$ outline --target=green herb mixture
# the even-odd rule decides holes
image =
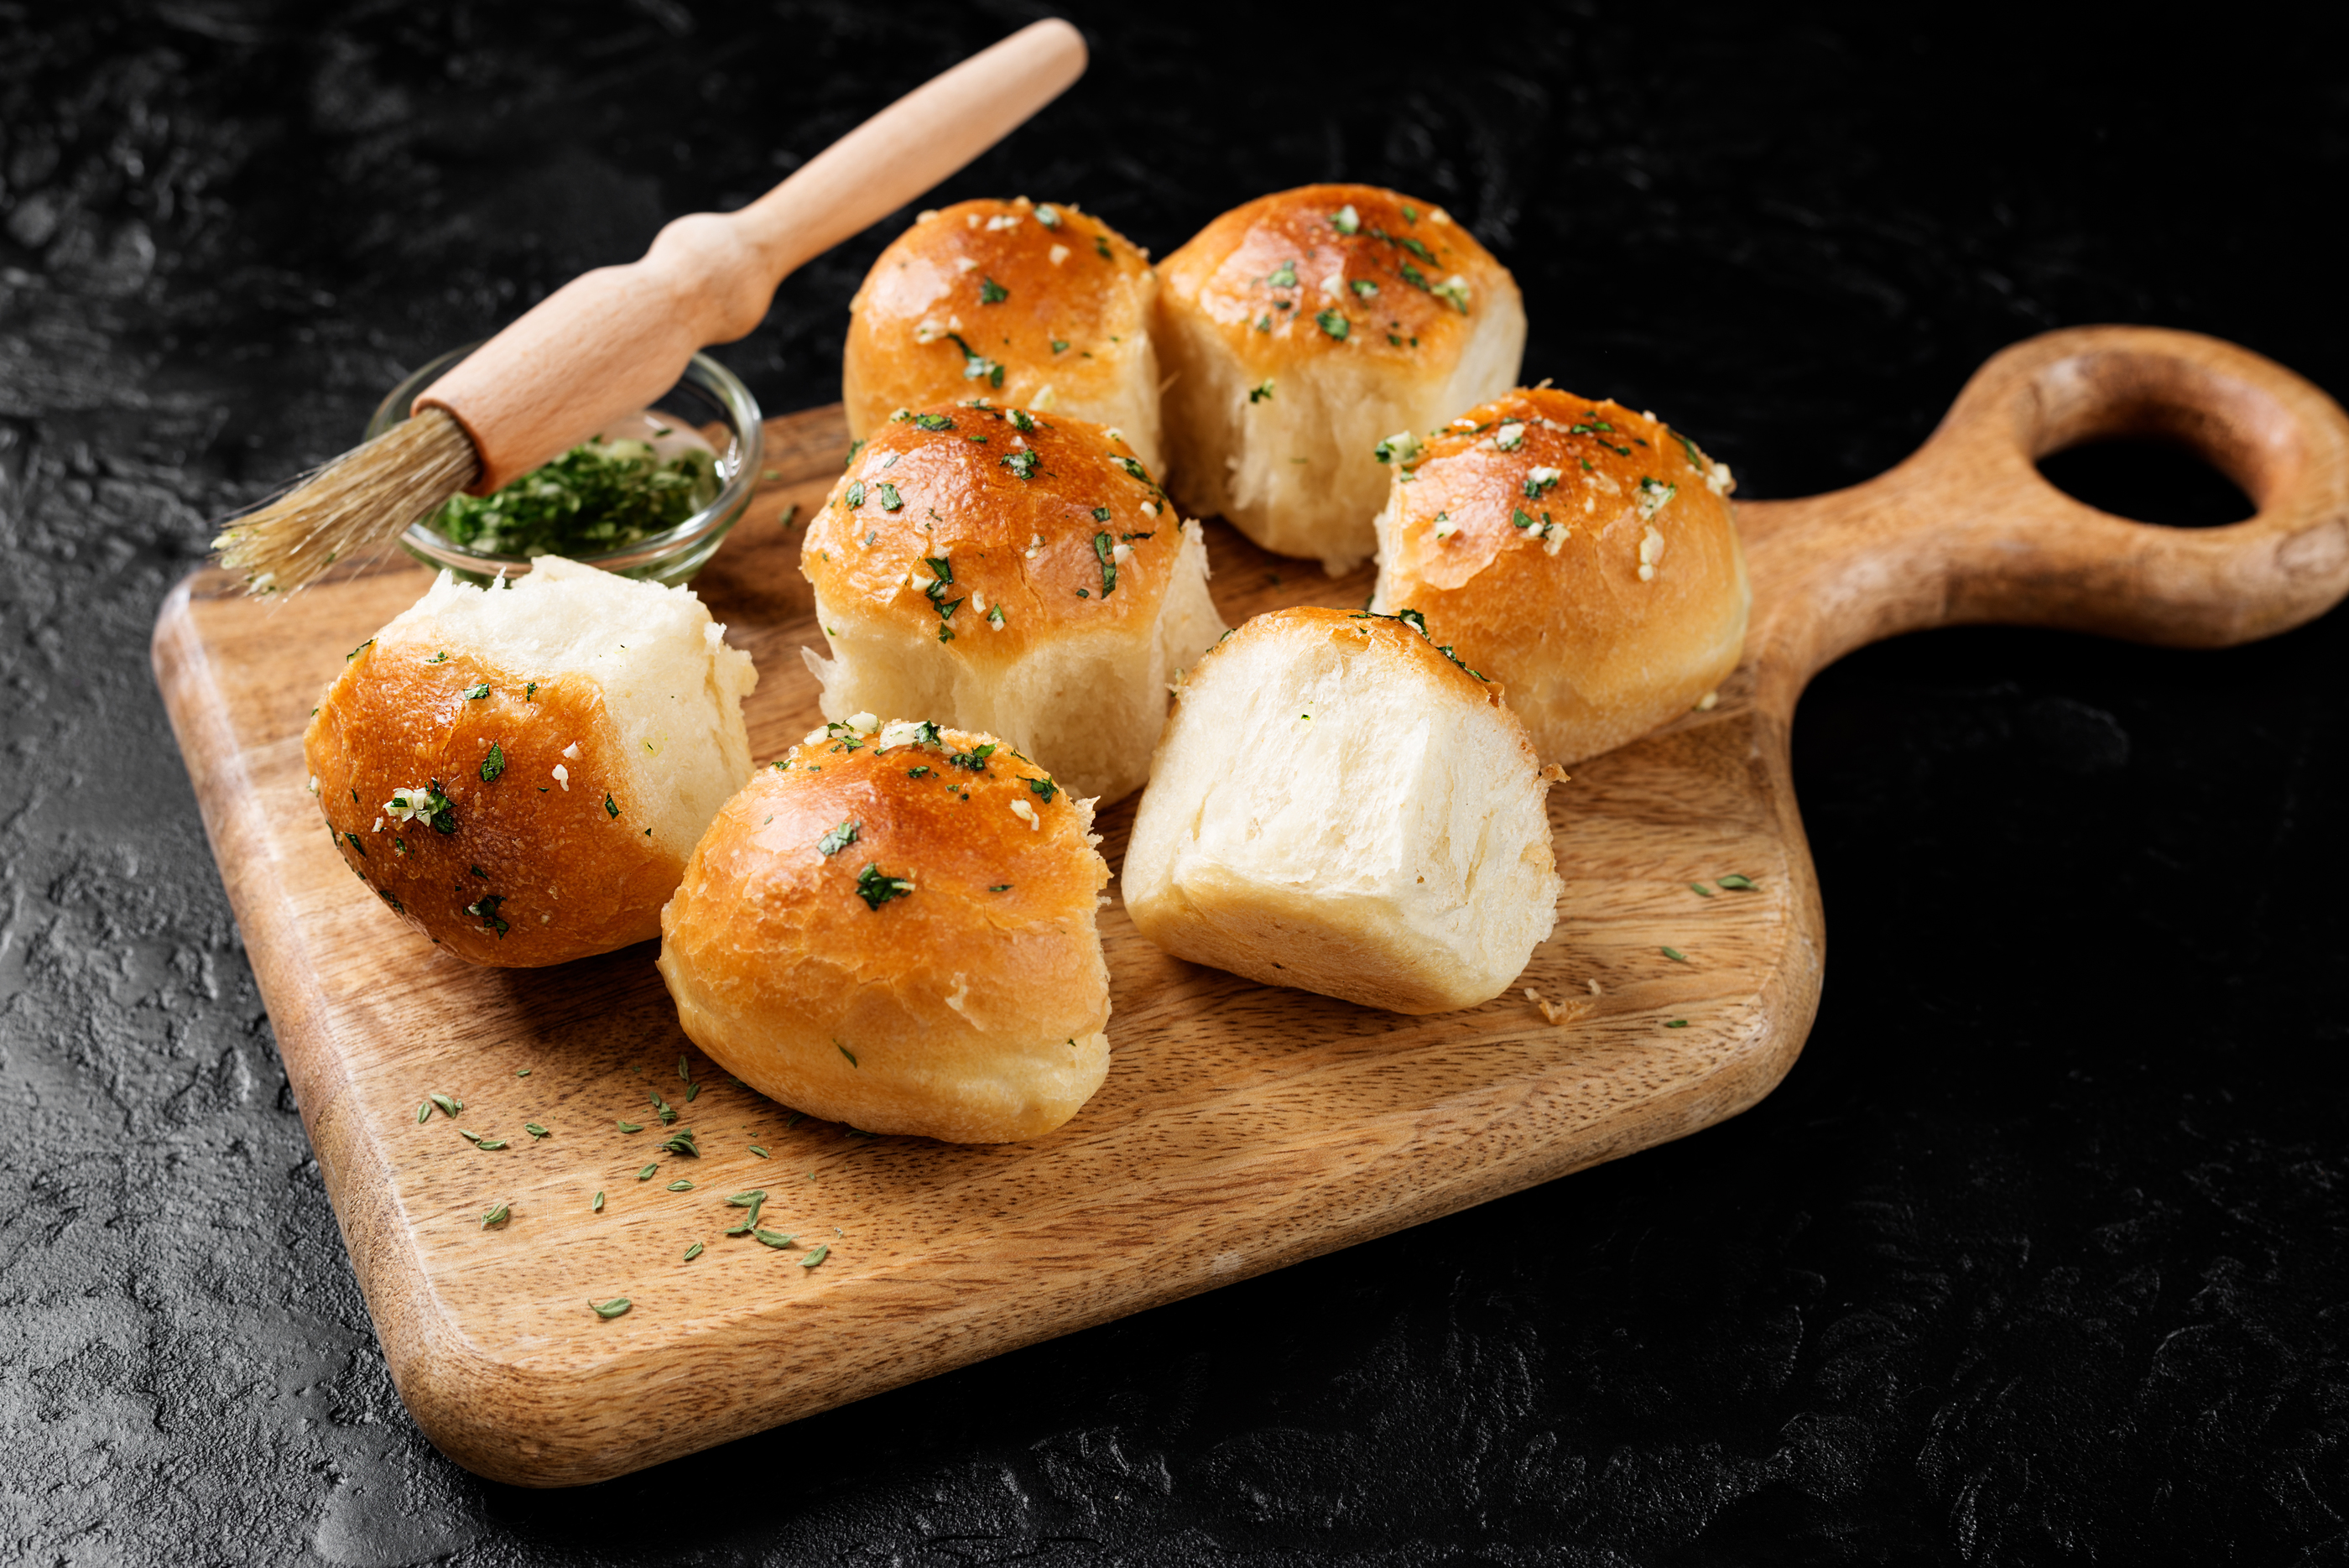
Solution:
[[[597,436],[485,497],[457,494],[425,520],[427,526],[468,549],[493,555],[587,556],[621,549],[676,526],[714,500],[719,488],[713,458],[698,449],[664,462],[647,441]]]

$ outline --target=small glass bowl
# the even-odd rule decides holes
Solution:
[[[711,503],[672,528],[619,549],[577,559],[621,576],[672,585],[687,581],[707,562],[746,508],[758,482],[762,452],[762,418],[753,395],[733,373],[708,355],[696,353],[679,381],[647,408],[700,431],[718,451],[716,471],[721,487]],[[486,586],[502,571],[512,578],[531,570],[533,557],[474,551],[417,522],[407,529],[400,541],[404,549],[430,568],[449,567],[461,580]],[[477,348],[477,342],[449,351],[419,368],[384,398],[368,422],[365,437],[370,440],[409,418],[413,399]]]

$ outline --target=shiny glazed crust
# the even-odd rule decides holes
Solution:
[[[989,1143],[1038,1137],[1063,1124],[1102,1083],[1108,1062],[1109,990],[1094,914],[1110,870],[1093,847],[1091,808],[987,735],[947,729],[931,744],[833,725],[760,774],[723,809],[696,850],[663,917],[660,967],[688,1036],[730,1073],[785,1105],[869,1131]],[[911,889],[872,902],[859,888],[874,892],[902,879]]]
[[[1149,331],[1158,283],[1144,253],[1100,221],[1065,203],[974,199],[921,216],[875,262],[854,298],[843,358],[843,403],[853,435],[869,437],[897,408],[920,408],[980,395],[1010,405],[1072,414],[1121,428],[1154,472],[1161,467],[1158,365]]]
[[[1622,744],[1691,709],[1730,675],[1742,651],[1751,597],[1732,506],[1730,472],[1651,416],[1554,389],[1519,389],[1472,410],[1434,435],[1399,470],[1379,529],[1381,566],[1374,603],[1383,612],[1413,607],[1468,663],[1502,684],[1545,761],[1567,764]]]
[[[1266,548],[1321,558],[1335,571],[1371,553],[1371,525],[1389,477],[1374,453],[1378,441],[1399,431],[1420,430],[1506,388],[1516,376],[1526,332],[1522,304],[1511,275],[1440,207],[1378,187],[1328,183],[1268,195],[1221,215],[1164,262],[1157,340],[1170,376],[1164,408],[1171,454],[1168,483],[1188,511],[1224,515]]]
[[[562,675],[529,692],[530,677],[417,643],[378,639],[358,649],[326,691],[305,734],[304,754],[339,855],[403,921],[468,962],[502,967],[541,967],[613,950],[657,936],[660,909],[681,873],[680,859],[649,835],[594,681]],[[449,809],[403,819],[388,805],[399,791],[437,785]],[[547,783],[558,765],[567,772],[569,789]]]
[[[1164,495],[1130,446],[1088,421],[1010,408],[939,404],[881,423],[858,449],[803,537],[801,569],[826,605],[860,618],[879,618],[947,648],[960,658],[1003,664],[1070,630],[1133,629],[1154,622],[1166,591],[1180,531]],[[952,585],[936,597],[926,591],[939,578],[928,561],[948,560]],[[1106,574],[1097,537],[1107,535],[1113,574]],[[1005,612],[999,628],[988,617],[997,607]],[[1114,559],[1120,544],[1128,547],[1124,565]]]
[[[919,712],[1001,735],[1060,774],[1079,794],[1112,800],[1140,786],[1168,706],[1167,685],[1223,631],[1206,588],[1205,545],[1195,524],[1184,527],[1130,448],[1107,430],[1068,416],[944,404],[885,422],[860,449],[803,537],[802,558],[833,659],[811,658],[829,719],[864,711]]]

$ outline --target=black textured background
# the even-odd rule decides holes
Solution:
[[[581,1493],[535,1494],[483,1484],[429,1449],[390,1388],[299,1126],[146,662],[151,617],[224,509],[349,441],[381,389],[429,352],[491,329],[581,267],[634,256],[667,216],[745,201],[893,94],[1036,14],[1024,6],[576,0],[564,5],[0,4],[0,1559],[35,1563],[2349,1563],[2349,1146],[2344,1137],[2344,614],[2257,648],[2189,655],[2004,630],[1940,634],[1860,653],[1826,674],[1802,706],[1795,756],[1833,938],[1824,1008],[1804,1059],[1761,1108],[1702,1136],[1423,1228]],[[1216,211],[1266,190],[1332,176],[1391,183],[1446,203],[1517,271],[1534,323],[1526,374],[1660,410],[1737,467],[1748,495],[1796,495],[1873,474],[1912,447],[1988,352],[2048,326],[2123,319],[2217,332],[2349,389],[2337,213],[2349,170],[2349,76],[2339,10],[2067,14],[2046,7],[1686,10],[1261,6],[1228,17],[1099,6],[1090,78],[947,191],[1074,199],[1164,254]],[[844,305],[877,234],[789,280],[767,326],[724,354],[776,412],[833,398]],[[2082,453],[2058,466],[2092,498],[2175,523],[2224,521],[2240,499],[2192,464]]]

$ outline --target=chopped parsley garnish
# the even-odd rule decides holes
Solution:
[[[934,771],[926,765],[918,765],[906,770],[906,775],[910,778],[917,778],[928,775]]]
[[[886,901],[906,896],[916,889],[911,881],[888,876],[881,871],[876,863],[868,863],[857,873],[856,894],[876,913]]]
[[[422,791],[411,787],[396,792],[385,805],[385,813],[403,820],[422,820],[441,835],[454,835],[458,826],[451,804],[441,791],[440,781],[433,778]]]
[[[1111,520],[1112,514],[1112,509],[1104,505],[1092,508],[1092,516],[1097,523],[1105,523]]]
[[[974,772],[984,772],[987,761],[999,749],[997,744],[991,742],[974,747],[971,751],[950,753],[948,760],[950,765]]]
[[[355,832],[346,831],[342,836],[361,857],[368,857],[363,844]]]
[[[904,504],[901,495],[893,483],[882,483],[876,488],[876,496],[885,511],[894,513],[901,510]]]
[[[492,783],[501,776],[505,767],[505,760],[500,743],[493,742],[489,753],[479,768],[479,775],[483,783]]]
[[[478,700],[485,698],[490,694],[491,688],[488,682],[481,681],[465,691],[463,694],[467,700]]]
[[[1671,436],[1682,447],[1692,467],[1702,472],[1709,472],[1708,465],[1694,444],[1687,436],[1672,431]]]
[[[940,413],[925,413],[912,416],[910,421],[918,429],[929,431],[941,431],[955,429],[951,417]]]
[[[425,661],[429,665],[436,665],[444,663],[449,660],[449,654],[444,649],[436,652],[434,656]]]
[[[1419,213],[1415,208],[1408,204],[1402,204],[1400,210],[1406,222],[1415,224],[1419,217]]]
[[[1129,456],[1118,455],[1112,457],[1112,461],[1131,476],[1152,487],[1157,488],[1146,471],[1137,460]]]
[[[490,496],[454,495],[424,521],[443,536],[476,551],[532,556],[594,555],[619,549],[678,525],[715,499],[720,490],[714,460],[708,452],[693,450],[666,460],[647,441],[598,436],[508,483]]]
[[[1004,381],[1005,367],[992,359],[978,354],[957,334],[948,333],[947,337],[959,347],[967,357],[963,374],[965,379],[983,379],[994,388],[1000,389]]]
[[[999,304],[1009,297],[1009,291],[990,277],[983,275],[980,291],[980,301],[982,305]]]
[[[1367,298],[1375,297],[1379,292],[1379,287],[1375,281],[1369,279],[1354,279],[1349,286],[1359,297]]]
[[[1354,235],[1360,232],[1361,226],[1359,215],[1354,206],[1349,203],[1339,210],[1332,217],[1332,225],[1340,234]]]
[[[859,508],[863,505],[866,497],[866,488],[862,480],[851,481],[843,498],[846,505],[851,509]]]
[[[464,912],[481,919],[484,929],[493,929],[501,940],[509,929],[508,922],[498,915],[498,909],[506,899],[505,896],[483,894],[472,904],[467,906]]]
[[[1469,286],[1464,278],[1454,275],[1443,283],[1430,286],[1428,291],[1433,295],[1453,305],[1464,316],[1469,314]]]
[[[1112,536],[1104,531],[1094,535],[1093,546],[1100,562],[1102,580],[1102,597],[1105,600],[1114,590],[1117,579]]]
[[[1325,309],[1318,314],[1315,318],[1318,325],[1332,339],[1342,341],[1348,337],[1351,325],[1343,315],[1333,309]]]
[[[852,1067],[860,1067],[861,1064],[852,1051],[843,1044],[835,1040],[835,1045],[843,1056],[848,1060]]]
[[[1015,429],[1024,433],[1031,432],[1041,427],[1041,423],[1024,410],[1014,409],[1007,411],[1006,417]]]
[[[1251,403],[1272,400],[1276,382],[1270,378],[1251,389],[1248,395]]]
[[[1055,338],[1050,340],[1050,351],[1056,355],[1066,351],[1070,345],[1067,341]]]
[[[1113,260],[1112,254],[1105,235],[1096,234],[1094,238],[1095,248],[1099,256],[1104,260]]]
[[[1298,281],[1294,268],[1295,261],[1286,261],[1267,277],[1267,282],[1269,286],[1278,288],[1297,286]]]
[[[1063,221],[1058,210],[1050,204],[1037,204],[1033,211],[1033,214],[1038,222],[1048,229],[1058,229]]]
[[[375,639],[371,638],[351,650],[347,656],[347,663],[355,660],[357,656],[374,644]]]
[[[1059,792],[1059,787],[1051,779],[1040,777],[1028,780],[1028,787],[1040,797],[1043,803],[1050,804]]]
[[[1406,431],[1378,441],[1373,452],[1381,463],[1410,464],[1419,457],[1423,448],[1423,443],[1419,437]]]
[[[1033,450],[1024,450],[1003,456],[999,461],[1001,465],[1010,469],[1015,476],[1024,481],[1033,479],[1040,460]]]
[[[1518,528],[1527,530],[1537,530],[1542,524],[1535,518],[1529,515],[1521,508],[1512,506],[1511,523]]]
[[[842,822],[823,835],[817,842],[816,847],[820,855],[828,857],[857,841],[861,832],[861,822],[853,819]]]
[[[603,803],[608,817],[616,819],[619,815],[619,810],[611,794],[607,792]]]

